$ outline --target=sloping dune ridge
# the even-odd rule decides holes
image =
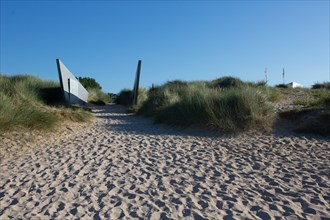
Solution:
[[[195,129],[182,130],[154,123],[145,118],[126,113],[122,106],[109,105],[92,109],[97,118],[92,124],[75,124],[58,134],[37,143],[37,147],[23,153],[7,155],[0,158],[0,219],[183,219],[330,219],[330,137],[310,136],[281,131],[277,131],[269,134],[251,132],[233,136],[226,136],[199,131]],[[1,145],[14,145],[3,139]],[[20,148],[23,142],[16,142],[16,148]]]

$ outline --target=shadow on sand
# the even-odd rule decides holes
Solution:
[[[147,135],[165,135],[184,136],[207,137],[219,137],[224,135],[219,133],[201,129],[196,127],[180,128],[153,122],[152,118],[149,118],[137,115],[133,113],[127,113],[126,108],[120,105],[110,104],[111,105],[99,106],[88,106],[96,116],[98,118],[106,120],[105,127],[108,130],[113,131],[117,131],[127,133]]]
[[[185,128],[176,127],[158,123],[156,123],[150,118],[145,117],[137,115],[133,113],[127,113],[126,107],[120,105],[112,104],[102,106],[98,106],[92,105],[88,107],[95,113],[97,118],[103,119],[107,121],[105,128],[110,131],[117,131],[127,133],[147,135],[166,135],[183,136],[206,137],[212,138],[221,137],[233,137],[239,135],[245,134],[250,135],[255,135],[257,132],[247,132],[235,134],[225,134],[218,131],[213,131],[202,129],[196,126],[192,126]],[[301,137],[303,136],[308,139],[330,140],[330,136],[325,136],[310,134],[305,134],[294,132],[290,124],[286,124],[286,122],[278,122],[275,127],[271,132],[265,132],[262,134],[269,135],[273,135],[277,137],[283,137],[287,136],[296,137]]]

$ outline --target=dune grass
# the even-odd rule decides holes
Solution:
[[[136,106],[133,106],[133,100],[134,96],[133,91],[129,89],[125,89],[121,90],[115,100],[114,100],[116,104],[124,105],[124,106],[128,107],[128,110],[131,111],[136,112],[138,108],[140,108],[147,99],[148,95],[148,90],[145,88],[141,87],[140,89],[139,87],[138,102]]]
[[[165,84],[151,89],[148,94],[148,98],[138,110],[138,114],[153,117],[156,121],[160,122],[184,127],[197,124],[222,131],[232,133],[249,130],[267,130],[271,128],[275,119],[275,113],[269,104],[267,94],[264,94],[263,89],[256,87],[249,86],[241,81],[235,82],[235,79],[227,78],[223,80],[219,79],[214,81],[208,82],[199,81],[193,82],[172,81]]]
[[[240,87],[244,85],[244,82],[238,78],[234,77],[227,76],[223,77],[222,77],[215,80],[211,81],[211,84],[213,87],[224,88]]]
[[[90,88],[92,89],[88,89],[89,94],[88,98],[88,102],[95,104],[101,105],[105,105],[107,103],[111,103],[112,101],[111,97],[100,89],[98,88]]]
[[[235,133],[243,131],[254,130],[262,131],[271,130],[278,119],[289,118],[293,118],[293,122],[297,124],[295,131],[308,132],[313,131],[313,133],[328,134],[330,129],[328,125],[330,100],[329,93],[327,89],[283,88],[281,86],[269,87],[265,81],[255,82],[246,82],[234,77],[227,76],[211,81],[197,81],[189,82],[177,80],[171,81],[159,86],[153,87],[146,92],[144,97],[137,106],[132,107],[133,94],[131,90],[121,90],[116,103],[125,105],[138,114],[153,118],[157,122],[183,127],[187,127],[193,125],[197,125],[229,133]],[[309,97],[309,99],[296,99],[293,104],[302,105],[305,107],[317,107],[312,111],[306,111],[303,109],[297,111],[281,112],[281,114],[276,113],[273,103],[278,102],[289,97],[294,97],[298,94],[303,97]],[[308,116],[308,120],[304,119]]]
[[[44,81],[32,75],[25,75],[7,76],[0,73],[0,131],[16,130],[23,129],[35,129],[50,130],[52,129],[63,120],[76,121],[87,121],[91,119],[91,114],[79,108],[73,108],[66,104],[59,89],[60,85],[57,83],[50,81]]]

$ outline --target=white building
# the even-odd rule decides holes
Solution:
[[[295,82],[292,82],[287,84],[290,88],[303,88],[303,85]]]

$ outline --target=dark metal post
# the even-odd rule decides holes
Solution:
[[[69,101],[71,104],[71,97],[70,84],[70,78],[68,78],[68,85],[69,97]]]
[[[64,85],[63,86],[62,75],[60,65],[60,60],[58,59],[56,59],[57,66],[59,78],[60,83],[62,90],[61,88],[62,94],[63,99],[65,99]]]
[[[133,105],[137,105],[138,99],[139,82],[140,78],[141,64],[142,61],[140,60],[139,59],[138,64],[136,75],[133,91]]]

